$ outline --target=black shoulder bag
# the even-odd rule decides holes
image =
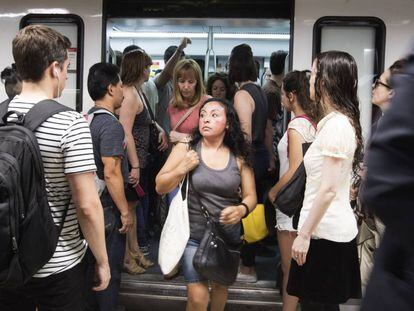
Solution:
[[[283,213],[290,217],[294,217],[293,222],[294,226],[292,227],[297,228],[297,224],[299,217],[300,211],[303,204],[306,181],[306,173],[303,161],[302,162],[295,172],[291,178],[281,189],[278,193],[275,202],[272,204]],[[311,143],[303,143],[302,146],[303,155],[305,155]]]
[[[232,243],[226,240],[223,230],[219,223],[215,222],[201,202],[199,195],[195,190],[192,182],[191,173],[189,178],[192,191],[196,197],[207,221],[207,228],[193,259],[193,264],[196,271],[209,280],[222,285],[228,286],[233,284],[237,276],[240,254],[241,243]]]

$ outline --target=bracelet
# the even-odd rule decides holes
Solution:
[[[137,166],[139,167],[132,167],[131,165],[131,169],[139,169],[141,167]]]
[[[248,205],[246,203],[242,202],[241,202],[237,205],[242,206],[246,207],[245,208],[245,214],[242,218],[244,219],[245,218],[249,215],[250,211]]]

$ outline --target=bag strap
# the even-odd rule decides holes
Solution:
[[[27,112],[24,118],[24,126],[30,130],[33,131],[38,127],[45,121],[50,117],[60,112],[68,111],[72,111],[74,110],[57,102],[53,100],[47,99],[48,100],[43,100],[39,102]],[[64,225],[69,207],[71,199],[70,197],[63,212],[62,219],[59,228],[59,235],[60,235]],[[43,170],[43,164],[42,167]]]
[[[197,103],[196,105],[195,105],[189,109],[187,111],[179,120],[176,124],[172,130],[172,131],[176,131],[176,130],[190,115],[198,105]]]
[[[144,106],[147,110],[150,116],[152,123],[155,123],[155,117],[153,112],[151,108],[148,104],[148,100],[145,94],[135,86],[134,86]]]
[[[117,120],[118,120],[115,115],[106,109],[102,108],[100,108],[90,113],[84,115],[86,120],[90,126],[95,116],[101,114],[106,114],[110,115],[116,119]]]
[[[26,114],[24,118],[24,126],[32,131],[33,131],[37,128],[45,121],[50,117],[58,113],[66,111],[72,111],[74,110],[57,102],[53,100],[47,99],[48,100],[43,100],[34,105]]]
[[[4,118],[2,117],[6,115],[8,111],[8,107],[11,100],[9,99],[6,100],[1,103],[0,104],[0,121]]]

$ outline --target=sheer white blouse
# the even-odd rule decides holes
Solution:
[[[349,198],[352,172],[352,166],[354,155],[357,145],[354,128],[346,116],[338,112],[331,112],[318,123],[316,137],[313,143],[309,148],[304,158],[304,163],[307,175],[305,195],[298,226],[299,232],[312,207],[321,184],[322,174],[322,166],[325,157],[343,158],[339,186],[335,197],[312,234],[312,238],[318,238],[325,239],[336,242],[348,242],[354,239],[358,232],[356,220],[349,202]]]

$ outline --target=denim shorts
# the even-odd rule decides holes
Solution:
[[[181,261],[183,272],[184,277],[186,282],[189,283],[195,283],[204,282],[208,281],[208,280],[199,274],[195,269],[193,265],[193,259],[198,247],[200,244],[200,242],[192,239],[189,239],[189,240],[184,251]]]

